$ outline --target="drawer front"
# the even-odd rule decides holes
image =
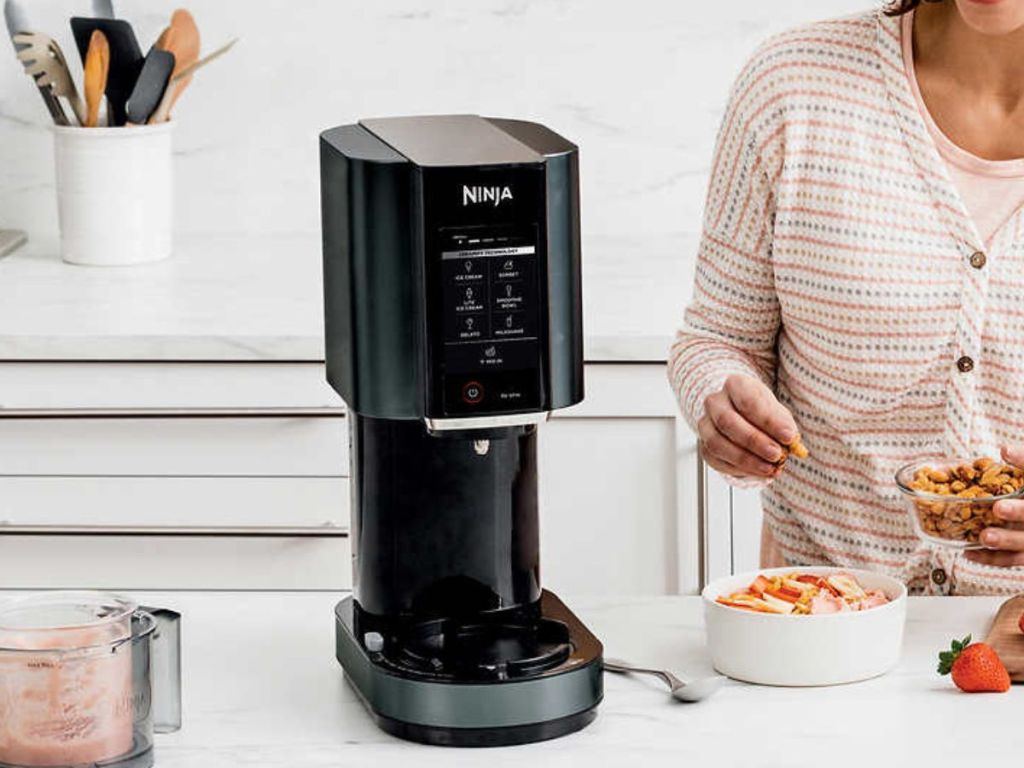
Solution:
[[[193,410],[242,408],[343,409],[342,401],[326,382],[323,364],[304,363],[31,363],[0,362],[0,415],[6,410],[17,410],[156,409]]]
[[[348,474],[348,448],[347,419],[342,416],[283,417],[181,417],[165,418],[0,418],[0,476],[104,475],[109,476],[344,476]]]
[[[347,537],[304,538],[234,537],[96,536],[0,536],[0,589],[88,588],[122,590],[277,590],[300,589],[341,590],[351,588],[351,556]]]
[[[0,534],[5,526],[81,529],[93,526],[138,529],[150,527],[188,529],[249,529],[262,533],[269,528],[302,529],[304,533],[324,529],[324,534],[348,531],[349,520],[349,480],[338,477],[38,477],[0,477]]]
[[[323,365],[307,363],[239,364],[195,363],[0,363],[0,476],[265,476],[340,477],[348,474],[347,424],[343,402],[325,382]]]

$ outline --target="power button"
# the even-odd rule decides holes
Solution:
[[[478,404],[483,400],[484,394],[484,388],[478,381],[469,381],[462,387],[462,399],[468,404],[473,405]]]

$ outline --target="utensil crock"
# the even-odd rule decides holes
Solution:
[[[93,266],[120,266],[154,262],[170,257],[172,250],[173,195],[172,141],[174,122],[142,126],[94,128],[54,126],[56,181],[62,257],[68,263]]]

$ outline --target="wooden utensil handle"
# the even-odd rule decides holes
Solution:
[[[171,82],[178,82],[191,75],[198,69],[218,58],[231,49],[238,40],[237,37],[216,50],[186,67],[172,77]]]
[[[205,57],[184,68],[171,78],[158,106],[149,121],[150,124],[168,121],[171,108],[176,100],[179,93],[187,84],[186,78],[190,78],[195,71],[218,58],[228,51],[239,40],[235,38]]]
[[[84,126],[89,127],[96,127],[98,123],[99,108],[106,86],[109,69],[110,55],[109,43],[101,30],[94,30],[90,38],[84,65],[84,88],[87,105],[87,112]]]

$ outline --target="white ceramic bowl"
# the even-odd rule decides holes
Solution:
[[[907,591],[901,582],[885,575],[852,569],[825,567],[787,567],[759,571],[722,578],[707,585],[702,593],[708,646],[715,668],[723,674],[735,679],[758,684],[784,686],[820,686],[847,683],[868,679],[886,673],[897,663],[901,651],[906,611]],[[768,575],[796,572],[820,575],[843,572],[852,573],[866,590],[880,589],[891,599],[888,604],[859,612],[796,616],[760,613],[725,606],[715,602],[716,598],[744,589],[761,573]]]

